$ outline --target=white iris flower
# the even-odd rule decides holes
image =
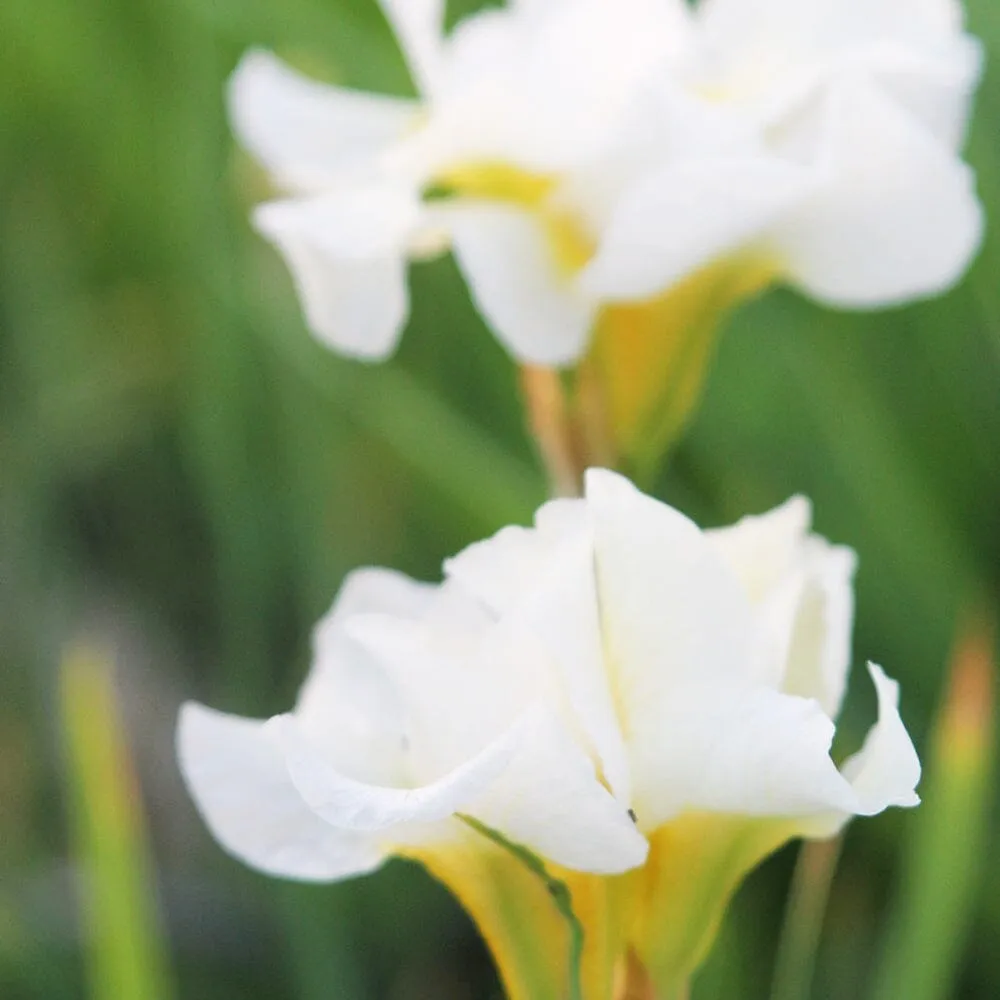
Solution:
[[[665,997],[704,955],[729,896],[749,868],[792,836],[830,836],[851,817],[916,804],[920,765],[897,710],[898,686],[872,666],[879,715],[861,750],[838,767],[829,754],[848,674],[854,555],[809,533],[810,506],[802,498],[725,530],[706,532],[614,473],[591,470],[584,499],[546,503],[531,529],[508,528],[447,562],[445,583],[432,587],[384,570],[353,573],[315,636],[313,666],[293,712],[265,721],[238,718],[192,704],[184,707],[179,728],[179,757],[189,788],[214,835],[231,853],[265,872],[299,879],[332,880],[371,871],[393,854],[418,858],[453,888],[485,931],[512,998],[560,995],[565,965],[558,937],[564,930],[539,885],[463,820],[470,816],[565,872],[586,930],[588,996],[607,997],[614,968],[630,948],[642,960]]]
[[[872,307],[939,292],[958,279],[979,243],[982,222],[971,173],[959,158],[972,93],[980,76],[980,48],[964,31],[955,0],[703,0],[692,7],[681,0],[524,0],[466,18],[448,35],[443,30],[443,0],[380,0],[409,63],[421,99],[414,101],[371,95],[307,81],[263,52],[248,53],[230,81],[231,116],[240,141],[265,165],[288,197],[259,207],[255,225],[281,250],[294,275],[309,325],[321,339],[349,355],[376,360],[392,352],[408,316],[407,263],[452,248],[486,322],[518,361],[565,365],[579,359],[604,309],[661,298],[686,279],[719,262],[739,262],[750,288],[785,280],[827,303]]]

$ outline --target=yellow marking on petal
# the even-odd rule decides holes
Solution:
[[[431,848],[406,849],[405,855],[419,861],[456,896],[476,924],[491,953],[509,1000],[561,1000],[569,994],[568,965],[569,934],[566,922],[549,897],[542,880],[509,853],[481,837],[471,834]],[[625,917],[635,873],[607,879],[549,866],[551,874],[565,882],[571,891],[574,912],[584,929],[584,951],[582,965],[582,989],[585,1000],[609,1000],[616,965],[624,950],[628,924]]]
[[[637,887],[630,944],[655,985],[659,1000],[673,1000],[681,994],[689,978],[708,954],[730,899],[746,875],[763,860],[799,832],[794,821],[691,812],[662,826],[649,837],[651,848],[645,867],[637,871],[642,883]]]
[[[659,296],[640,302],[607,305],[599,316],[589,360],[603,385],[611,431],[619,451],[631,460],[639,472],[648,471],[679,434],[698,401],[721,321],[736,306],[774,281],[776,270],[768,261],[733,259],[710,264]]]
[[[497,202],[523,209],[535,215],[549,242],[559,272],[566,278],[572,277],[586,265],[593,255],[596,246],[580,220],[560,204],[557,196],[558,180],[551,176],[536,174],[498,161],[459,166],[438,177],[435,187],[443,193],[466,198]]]
[[[449,170],[438,178],[438,183],[446,189],[466,197],[500,201],[534,209],[552,194],[556,183],[553,179],[544,175],[534,174],[500,162],[486,162],[461,166]]]

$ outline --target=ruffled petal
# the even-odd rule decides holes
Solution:
[[[627,813],[601,785],[587,759],[549,711],[539,707],[529,710],[507,731],[472,758],[434,783],[416,788],[389,788],[365,785],[336,772],[303,737],[289,716],[274,720],[293,783],[317,814],[336,826],[354,830],[378,831],[383,842],[393,843],[394,837],[411,846],[447,835],[437,824],[457,815],[468,814],[554,862],[572,868],[603,873],[621,872],[644,861],[646,846]]]
[[[385,856],[371,837],[329,826],[306,805],[290,780],[280,748],[274,743],[263,722],[220,713],[190,702],[181,709],[177,735],[177,748],[181,770],[189,790],[211,832],[227,851],[250,866],[271,875],[311,881],[328,881],[366,873],[381,865]]]
[[[528,212],[497,204],[466,202],[447,210],[454,251],[478,308],[506,348],[520,361],[546,365],[566,365],[576,361],[585,348],[596,311],[594,302],[576,288],[571,276],[563,274],[545,229]]]
[[[414,621],[427,612],[438,588],[434,585],[415,580],[400,572],[379,567],[365,567],[351,571],[346,577],[329,612],[318,624],[314,633],[314,648],[322,646],[324,634],[341,626],[348,618],[358,614],[383,613]]]
[[[373,95],[321,84],[298,74],[269,53],[253,49],[243,57],[228,84],[229,117],[240,142],[269,169],[279,184],[293,191],[320,192],[336,181],[356,176],[366,177],[376,170],[378,157],[413,128],[420,112],[414,102]]]
[[[632,744],[636,789],[635,806],[641,828],[650,831],[685,812],[696,811],[774,818],[822,815],[831,810],[852,810],[855,800],[848,783],[840,776],[829,754],[835,727],[816,702],[758,688],[693,681],[672,689],[669,701],[650,702],[633,708],[631,717],[645,738]]]
[[[557,499],[546,503],[536,511],[534,527],[506,526],[490,538],[470,545],[443,564],[446,576],[456,582],[488,607],[496,617],[505,614],[522,601],[541,573],[555,567],[558,554],[566,544],[581,537],[589,537],[590,529],[584,501],[575,499]]]
[[[502,737],[531,704],[551,694],[547,668],[536,647],[522,642],[508,629],[496,626],[473,600],[445,584],[431,616],[415,624],[382,615],[355,616],[346,625],[347,636],[367,653],[398,694],[405,721],[410,784],[430,784],[480,754],[485,746]]]
[[[806,171],[775,158],[747,155],[732,155],[709,158],[689,157],[652,172],[624,193],[599,244],[598,252],[580,276],[580,286],[592,295],[621,300],[652,298],[712,261],[741,251],[808,193],[812,181]]]
[[[921,766],[916,751],[899,714],[899,684],[887,677],[880,667],[869,663],[869,672],[876,689],[878,700],[878,720],[869,733],[861,750],[843,763],[842,772],[853,788],[858,798],[856,813],[860,815],[874,815],[891,806],[914,807],[921,801],[915,790],[921,778]]]
[[[982,209],[976,197],[972,172],[913,118],[864,81],[843,82],[829,98],[819,168],[823,182],[814,195],[790,213],[774,231],[770,241],[791,280],[821,301],[851,307],[887,305],[944,291],[958,280],[980,244],[983,226]]]
[[[380,786],[354,780],[333,767],[317,746],[308,740],[291,714],[271,720],[276,741],[281,745],[292,781],[303,798],[316,813],[332,825],[342,829],[368,831],[386,831],[395,826],[408,823],[436,823],[453,815],[486,789],[507,765],[528,723],[523,720],[487,746],[477,755],[432,783],[414,788]]]
[[[350,637],[347,623],[354,617],[379,613],[414,622],[427,611],[437,588],[413,580],[401,573],[379,568],[362,568],[347,575],[329,613],[314,628],[312,667],[296,702],[295,717],[305,736],[323,751],[334,767],[355,779],[377,784],[394,785],[403,783],[406,775],[405,748],[407,744],[404,709],[400,694],[371,652]]]
[[[340,352],[365,360],[380,360],[394,351],[408,314],[409,304],[406,277],[406,249],[419,221],[417,202],[408,195],[392,190],[362,189],[300,201],[274,202],[261,206],[254,215],[257,228],[277,246],[292,273],[308,325],[317,338]]]
[[[755,604],[763,602],[773,590],[795,567],[808,534],[812,519],[811,505],[807,497],[795,496],[776,508],[761,515],[746,516],[734,525],[705,531],[705,535],[724,558],[728,566],[740,581],[751,601]]]

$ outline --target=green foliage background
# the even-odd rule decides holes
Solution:
[[[2,0],[0,18],[0,997],[65,1000],[86,995],[66,811],[66,772],[55,706],[56,668],[64,642],[86,634],[113,645],[150,828],[178,996],[195,1000],[242,998],[462,1000],[496,995],[490,966],[474,931],[446,894],[419,869],[399,862],[363,881],[318,889],[267,881],[224,857],[202,829],[176,778],[170,734],[178,701],[191,696],[225,709],[263,716],[288,706],[306,665],[308,631],[351,566],[376,562],[434,580],[443,557],[508,521],[527,522],[545,487],[520,421],[513,367],[476,317],[450,260],[414,269],[413,318],[397,360],[371,369],[328,355],[306,335],[285,269],[245,221],[263,179],[235,149],[224,119],[222,83],[247,45],[266,45],[316,75],[362,88],[404,94],[409,78],[372,0]],[[803,491],[814,499],[819,530],[859,550],[857,665],[872,657],[903,681],[904,715],[923,747],[959,614],[975,600],[997,601],[1000,566],[1000,229],[992,229],[977,264],[959,290],[935,302],[881,314],[837,315],[780,291],[742,311],[726,331],[702,408],[656,492],[708,525],[727,522]],[[813,996],[833,1000],[864,995],[912,818],[898,813],[854,825],[835,886]],[[760,871],[740,897],[695,998],[765,998],[790,858],[787,852]],[[1000,995],[1000,868],[987,851],[952,996],[985,1000]],[[969,148],[991,218],[1000,217],[1000,75],[989,69]],[[1000,11],[994,0],[971,0],[971,26],[998,52]],[[873,704],[860,682],[847,708],[850,733],[857,739]]]

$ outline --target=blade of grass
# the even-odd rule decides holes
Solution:
[[[169,1000],[172,993],[163,938],[152,895],[152,873],[138,791],[112,681],[111,658],[95,648],[77,644],[66,651],[61,667],[61,710],[66,745],[75,853],[82,876],[82,902],[91,1000]]]
[[[471,523],[489,532],[504,524],[524,521],[545,498],[544,483],[538,472],[457,411],[418,378],[392,362],[372,369],[331,356],[306,338],[300,329],[290,330],[275,324],[276,335],[270,338],[285,362],[307,383],[337,406],[353,424],[387,445],[410,468],[466,514]]]
[[[905,861],[899,894],[890,917],[883,951],[874,979],[873,1000],[943,1000],[952,995],[969,927],[979,897],[980,877],[987,859],[987,825],[995,760],[995,695],[994,620],[980,617],[963,628],[952,660],[948,689],[933,732],[928,776],[910,850]]]

